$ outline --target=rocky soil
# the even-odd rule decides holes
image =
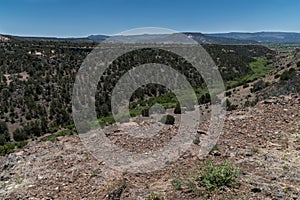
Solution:
[[[291,95],[271,98],[260,102],[254,107],[228,112],[226,118],[224,129],[215,149],[204,158],[199,158],[193,153],[193,149],[197,149],[197,145],[193,144],[190,150],[184,153],[177,161],[158,171],[144,174],[133,174],[119,172],[110,168],[103,162],[97,160],[88,152],[78,136],[59,137],[55,142],[32,141],[20,151],[0,158],[0,199],[136,199],[148,199],[150,192],[156,192],[162,195],[166,199],[273,199],[300,199],[300,96]],[[214,163],[220,163],[227,159],[235,166],[241,169],[238,179],[238,183],[235,187],[214,191],[207,191],[199,186],[200,193],[196,193],[189,187],[183,183],[191,178],[190,174],[196,174],[198,166],[203,166],[204,162],[210,160]],[[129,144],[128,149],[132,149],[135,141],[124,143],[117,137],[123,137],[123,129],[116,130],[112,128],[112,135],[108,136],[114,142],[123,147]],[[159,148],[166,138],[172,135],[177,127],[168,125],[166,134],[153,139],[151,147]],[[172,181],[176,179],[182,180],[182,190],[177,190],[172,185]],[[153,150],[148,146],[139,145],[140,152]],[[130,125],[147,128],[148,123],[136,123]],[[208,124],[202,124],[202,130]]]

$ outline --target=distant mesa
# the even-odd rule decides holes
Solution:
[[[284,32],[257,32],[253,33],[239,32],[221,33],[205,34],[197,32],[183,32],[188,38],[193,40],[200,44],[259,44],[300,44],[300,33]],[[91,42],[102,42],[108,39],[109,42],[120,42],[131,43],[161,41],[165,41],[164,38],[171,35],[163,34],[143,34],[141,35],[119,35],[115,36],[101,35],[92,35],[85,37],[73,37],[68,38],[46,37],[17,36],[0,35],[0,41],[8,42],[12,39],[16,40],[27,41],[51,41],[84,42],[88,43]],[[173,33],[175,37],[177,33]]]
[[[236,32],[233,32],[229,33],[223,33],[209,34],[205,34],[208,36],[224,38],[236,39],[241,40],[252,40],[261,43],[269,43],[278,44],[282,43],[289,44],[300,44],[300,33],[284,32],[262,32],[248,33]]]

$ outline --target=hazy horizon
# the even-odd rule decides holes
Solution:
[[[101,33],[97,34],[97,33],[85,35],[73,36],[72,35],[68,36],[61,36],[43,35],[19,35],[15,34],[5,33],[0,32],[0,35],[14,36],[21,37],[36,37],[61,38],[85,38],[91,36],[95,36],[99,35],[108,36],[110,37],[120,35],[118,34],[110,34],[112,35],[107,34],[103,34]],[[287,31],[276,31],[270,30],[272,31],[267,31],[261,30],[263,31],[256,31],[252,32],[240,31],[220,32],[210,32],[192,31],[183,31],[178,33],[192,33],[211,34],[219,34],[236,33],[250,33],[248,34],[255,33],[293,33],[300,34],[300,30],[299,32]],[[149,33],[143,33],[141,34],[130,34],[133,35],[146,35]],[[152,33],[148,34],[151,35],[160,34],[162,33]],[[122,36],[131,36],[125,34]],[[164,34],[163,32],[162,34]]]
[[[10,35],[48,37],[85,37],[89,35],[114,35],[123,31],[138,27],[160,27],[167,28],[182,32],[218,33],[239,32],[300,32],[298,8],[300,7],[300,1],[294,0],[287,2],[283,0],[258,0],[248,1],[232,0],[224,1],[216,0],[206,1],[188,0],[183,2],[179,0],[165,1],[154,0],[148,1],[130,0],[106,0],[102,1],[58,0],[2,0],[0,10],[0,33]]]

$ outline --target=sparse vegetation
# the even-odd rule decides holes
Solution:
[[[296,70],[294,68],[290,68],[289,70],[283,72],[280,76],[280,80],[282,81],[286,81],[290,79],[294,76],[296,75]]]
[[[17,175],[15,182],[17,183],[15,184],[20,184],[24,181],[23,180],[17,173],[16,177]]]
[[[66,129],[68,130],[63,130],[59,132],[49,136],[42,138],[42,141],[49,141],[54,142],[58,137],[63,136],[72,135],[75,133],[71,130],[70,130]]]
[[[285,163],[282,167],[284,171],[285,169],[285,171],[289,170],[289,166],[286,164]]]
[[[201,95],[198,100],[198,103],[201,104],[209,103],[211,100],[210,94],[208,93]]]
[[[16,145],[18,148],[22,148],[28,144],[28,142],[26,141],[23,141],[16,143]]]
[[[13,143],[7,143],[4,145],[0,146],[0,156],[3,156],[7,154],[13,153],[15,148],[15,144]]]
[[[231,91],[227,91],[225,94],[226,97],[229,97],[233,94],[232,93]]]
[[[151,192],[148,198],[150,200],[164,200],[164,197],[160,194],[156,192]]]
[[[254,82],[252,89],[251,87],[251,91],[252,93],[257,92],[262,90],[268,86],[269,86],[269,83],[262,80],[259,81],[258,80],[255,84]]]
[[[248,82],[247,84],[246,82],[243,86],[243,88],[248,88],[249,86]]]
[[[145,117],[149,117],[149,108],[146,108],[142,110],[142,116]]]
[[[231,103],[229,99],[226,99],[225,106],[226,104],[227,111],[229,111],[236,110],[238,106]]]
[[[198,145],[199,145],[200,141],[198,138],[193,140],[193,144]]]
[[[0,145],[4,145],[9,142],[10,139],[8,129],[6,122],[2,121],[0,121]]]
[[[96,177],[99,173],[99,169],[96,169],[92,171],[91,177]]]
[[[183,189],[182,188],[182,185],[180,180],[178,179],[174,179],[171,183],[174,188],[174,189],[179,190]]]
[[[251,101],[246,101],[244,105],[244,107],[252,107],[256,105],[258,101],[257,97],[255,100]]]
[[[210,161],[205,164],[205,165],[204,169],[199,168],[199,173],[200,175],[195,179],[198,181],[203,185],[209,190],[222,189],[220,188],[227,187],[232,187],[236,185],[238,176],[240,171],[240,169],[238,168],[234,168],[228,161],[224,161],[223,163],[219,165],[215,165]]]

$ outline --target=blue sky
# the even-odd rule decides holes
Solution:
[[[241,31],[245,32],[266,31],[287,31],[300,32],[300,0],[0,0],[0,33],[7,34],[22,35],[45,36],[60,36],[64,37],[73,36],[86,36],[92,34],[115,34],[129,29],[141,27],[160,27],[173,29],[177,31],[210,32],[220,32]]]

